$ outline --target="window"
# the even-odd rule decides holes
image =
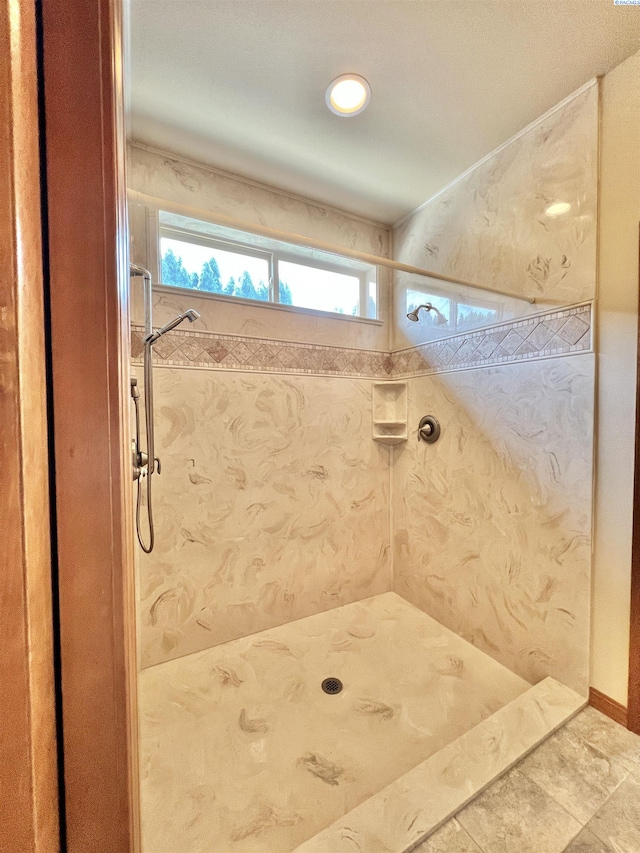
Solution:
[[[457,305],[457,331],[465,331],[496,323],[500,318],[500,313],[497,309],[484,307],[478,304],[474,305],[464,304],[459,302]]]
[[[414,311],[421,304],[431,303],[439,313],[429,312],[420,313],[420,321],[423,327],[429,327],[430,337],[443,337],[459,332],[467,331],[499,322],[503,317],[502,304],[493,299],[482,300],[465,297],[463,301],[455,295],[442,295],[436,294],[431,291],[422,291],[409,289],[406,293],[406,312]]]
[[[338,257],[322,251],[304,248],[161,211],[159,219],[160,284],[165,287],[187,288],[201,293],[289,306],[315,311],[377,319],[377,297],[376,268],[348,258]]]
[[[455,327],[455,303],[449,298],[421,291],[412,290],[408,290],[406,295],[407,299],[407,313],[416,309],[419,305],[428,304],[432,304],[437,310],[438,314],[425,311],[420,314],[420,321],[423,326],[433,326],[436,330],[440,325],[444,334],[451,334],[451,329]],[[441,319],[445,317],[446,323]]]
[[[281,260],[278,263],[280,290],[284,288],[288,291],[289,304],[311,309],[356,316],[359,314],[360,287],[360,277],[320,267],[312,267],[296,262]]]
[[[190,239],[171,232],[163,232],[160,239],[162,267],[161,281],[163,285],[188,288],[206,293],[215,293],[269,302],[270,256],[258,254],[230,244]]]

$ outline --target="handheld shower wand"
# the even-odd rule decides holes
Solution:
[[[193,322],[199,318],[200,314],[193,309],[189,309],[180,315],[179,315],[155,332],[153,332],[145,338],[145,343],[149,342],[151,344],[155,343],[159,338],[176,327],[186,319],[190,322]]]
[[[154,332],[152,326],[152,283],[150,271],[132,264],[130,268],[130,274],[143,277],[145,292],[144,382],[144,404],[147,450],[143,452],[140,445],[139,393],[136,378],[131,378],[131,394],[135,410],[135,426],[136,432],[133,451],[133,477],[137,484],[136,515],[136,526],[139,543],[145,553],[152,553],[155,541],[152,502],[152,475],[157,471],[159,475],[161,471],[160,461],[155,454],[153,387],[153,345],[160,338],[186,320],[193,322],[201,316],[197,311],[190,309],[181,314]],[[141,526],[142,478],[146,479],[146,495],[149,542],[145,543]]]

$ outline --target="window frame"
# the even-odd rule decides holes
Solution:
[[[249,257],[265,260],[268,265],[268,280],[267,285],[270,298],[274,287],[273,283],[274,265],[273,253],[229,240],[224,240],[216,237],[212,237],[176,227],[160,225],[158,236],[159,270],[158,285],[162,287],[169,287],[176,288],[176,285],[165,284],[161,281],[162,275],[162,259],[161,242],[163,238],[189,243],[207,248],[219,249],[221,251],[228,251]],[[242,297],[232,296],[232,298],[242,301],[263,302],[263,300],[255,300]],[[210,292],[185,287],[180,290],[190,290],[195,293],[206,294]],[[230,295],[226,294],[209,294],[213,295]]]
[[[157,287],[164,289],[187,291],[200,296],[230,300],[240,304],[245,303],[305,312],[337,318],[379,323],[379,286],[377,270],[375,277],[375,316],[367,315],[368,297],[368,290],[371,283],[370,270],[365,268],[361,269],[345,264],[327,262],[306,256],[303,252],[289,251],[277,249],[259,248],[236,240],[207,235],[181,227],[158,222],[157,229],[158,282]],[[162,259],[161,242],[163,238],[176,240],[223,251],[232,251],[237,254],[266,260],[269,266],[268,300],[257,300],[234,295],[208,292],[164,283],[162,279]],[[279,262],[286,262],[347,276],[358,280],[357,314],[347,314],[280,302],[280,287]]]
[[[445,299],[450,303],[451,316],[454,320],[454,324],[448,326],[446,331],[434,338],[439,339],[474,331],[478,328],[488,328],[504,321],[504,302],[483,302],[480,298],[462,296],[455,292],[448,292],[442,289],[430,287],[427,291],[423,291],[413,286],[407,286],[405,292],[405,310],[410,311],[421,303],[428,303],[433,297]],[[496,312],[496,319],[484,326],[473,327],[469,329],[459,330],[459,315],[458,310],[460,305],[475,308],[490,310]],[[420,299],[416,301],[416,305],[411,308],[407,296],[411,292],[420,294]]]

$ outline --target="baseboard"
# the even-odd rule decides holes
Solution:
[[[628,723],[628,712],[626,707],[602,693],[595,688],[591,687],[589,691],[589,704],[593,707],[613,720],[626,728]]]

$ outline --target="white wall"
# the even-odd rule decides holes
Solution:
[[[638,289],[638,228],[640,220],[640,53],[628,59],[603,78],[601,90],[601,156],[599,234],[599,296],[597,304],[598,350],[598,367],[595,514],[595,540],[592,607],[592,686],[624,705],[627,700],[634,450]]]

